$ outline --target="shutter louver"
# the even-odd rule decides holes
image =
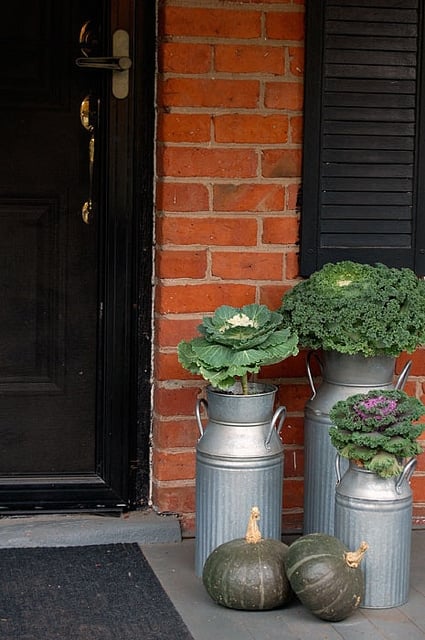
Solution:
[[[321,2],[322,33],[307,39],[304,184],[302,227],[301,266],[303,275],[307,275],[325,263],[345,259],[367,262],[381,261],[392,266],[412,266],[415,226],[416,127],[418,48],[418,0],[329,0]],[[319,79],[311,76],[314,65],[317,77],[318,65],[310,59],[319,44],[322,51]],[[320,28],[316,13],[308,23],[307,31]],[[311,225],[312,217],[316,217],[316,225]],[[318,0],[309,0],[313,6]]]

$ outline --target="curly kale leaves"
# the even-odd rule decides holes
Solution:
[[[425,425],[415,422],[425,414],[425,406],[416,398],[411,397],[401,390],[384,390],[374,389],[365,394],[357,394],[336,403],[329,412],[332,425],[329,431],[331,441],[341,456],[360,462],[367,469],[373,471],[383,477],[391,477],[400,473],[402,469],[400,461],[418,454],[423,450],[416,439],[423,431]]]
[[[412,352],[420,345],[425,343],[425,282],[418,279],[414,272],[406,268],[398,269],[379,264],[373,266],[346,261],[333,264],[328,264],[305,280],[300,282],[284,296],[280,311],[285,319],[298,334],[301,346],[314,349],[336,350],[341,353],[353,354],[358,353],[368,356],[382,355],[397,356],[403,351]]]

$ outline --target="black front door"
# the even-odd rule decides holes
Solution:
[[[132,382],[136,372],[131,341],[136,335],[132,329],[134,300],[132,226],[131,195],[128,184],[120,185],[120,175],[131,169],[131,70],[123,72],[129,79],[129,95],[121,85],[114,96],[111,69],[78,66],[75,59],[112,55],[112,34],[123,26],[131,29],[131,2],[85,0],[18,0],[1,6],[0,49],[4,63],[0,69],[0,127],[1,133],[0,168],[0,513],[40,510],[121,509],[129,505],[129,474],[132,463],[132,442],[137,442],[131,427],[134,420]]]

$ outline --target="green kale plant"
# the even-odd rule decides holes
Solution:
[[[200,336],[188,341],[181,341],[178,346],[178,358],[183,367],[193,374],[199,374],[214,387],[222,390],[228,389],[240,379],[244,395],[248,393],[248,374],[258,373],[261,366],[277,363],[290,356],[298,353],[298,338],[295,332],[282,324],[282,315],[275,311],[271,311],[264,305],[250,304],[239,308],[224,305],[218,308],[212,317],[205,317],[198,327]]]
[[[331,441],[341,456],[353,460],[359,465],[384,477],[398,476],[402,470],[402,460],[414,456],[423,451],[417,440],[424,429],[425,425],[415,422],[425,414],[425,406],[416,398],[408,396],[403,390],[382,390],[374,389],[365,394],[357,394],[336,403],[329,412],[332,425],[329,430]]]
[[[341,353],[369,356],[383,355],[397,357],[403,351],[410,353],[425,342],[425,282],[417,277],[413,271],[407,268],[391,268],[382,264],[370,265],[344,261],[334,264],[327,264],[307,279],[298,283],[283,298],[280,310],[286,322],[298,333],[300,346],[312,349],[334,350]]]

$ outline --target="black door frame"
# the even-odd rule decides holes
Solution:
[[[151,411],[151,329],[153,205],[154,91],[155,53],[155,0],[105,0],[104,6],[110,13],[111,23],[109,33],[120,27],[129,31],[133,62],[130,78],[130,97],[125,100],[112,100],[106,116],[108,121],[107,168],[100,177],[108,187],[100,208],[106,215],[103,238],[105,273],[101,283],[101,301],[99,312],[101,331],[99,362],[97,453],[96,474],[80,476],[71,476],[64,481],[51,478],[30,479],[24,484],[21,478],[0,483],[0,514],[45,512],[117,511],[147,507],[149,496],[149,442]]]

